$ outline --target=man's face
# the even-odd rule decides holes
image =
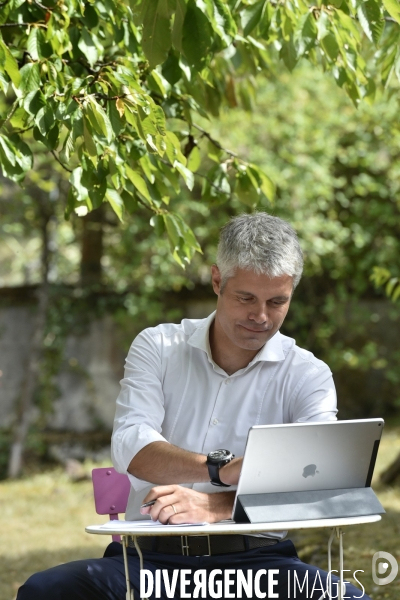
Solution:
[[[218,267],[214,265],[212,269],[212,282],[214,291],[218,296],[217,311],[215,320],[216,332],[228,344],[232,343],[237,347],[250,351],[258,351],[278,330],[282,324],[288,311],[293,290],[293,278],[287,275],[271,278],[262,274],[258,275],[252,271],[237,269],[235,275],[228,279],[221,293],[221,279]]]

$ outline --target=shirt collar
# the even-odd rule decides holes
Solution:
[[[209,341],[209,329],[215,317],[216,310],[198,324],[188,340],[188,344],[196,348],[203,350],[207,355],[210,361],[213,361]],[[252,365],[260,361],[268,362],[267,361],[275,362],[284,360],[285,356],[282,345],[281,333],[278,331],[260,350],[254,358],[249,364]]]

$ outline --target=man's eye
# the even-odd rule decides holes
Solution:
[[[239,300],[242,302],[246,302],[252,299],[248,297],[239,297]]]

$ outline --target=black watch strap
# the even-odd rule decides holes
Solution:
[[[206,464],[207,464],[210,480],[213,485],[224,487],[230,487],[230,485],[222,482],[219,475],[220,468],[225,465],[229,463],[235,456],[228,450],[223,449],[219,449],[208,454]]]
[[[220,469],[222,465],[208,464],[208,470],[210,478],[210,481],[213,485],[225,487],[230,487],[230,485],[228,484],[223,483],[220,479],[219,474]],[[226,463],[231,461],[227,461],[222,464],[228,464]]]

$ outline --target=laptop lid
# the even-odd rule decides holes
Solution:
[[[316,422],[255,426],[249,432],[233,510],[233,519],[235,519],[238,496],[292,492],[303,492],[319,490],[339,490],[370,487],[384,422],[381,418],[380,419]]]

